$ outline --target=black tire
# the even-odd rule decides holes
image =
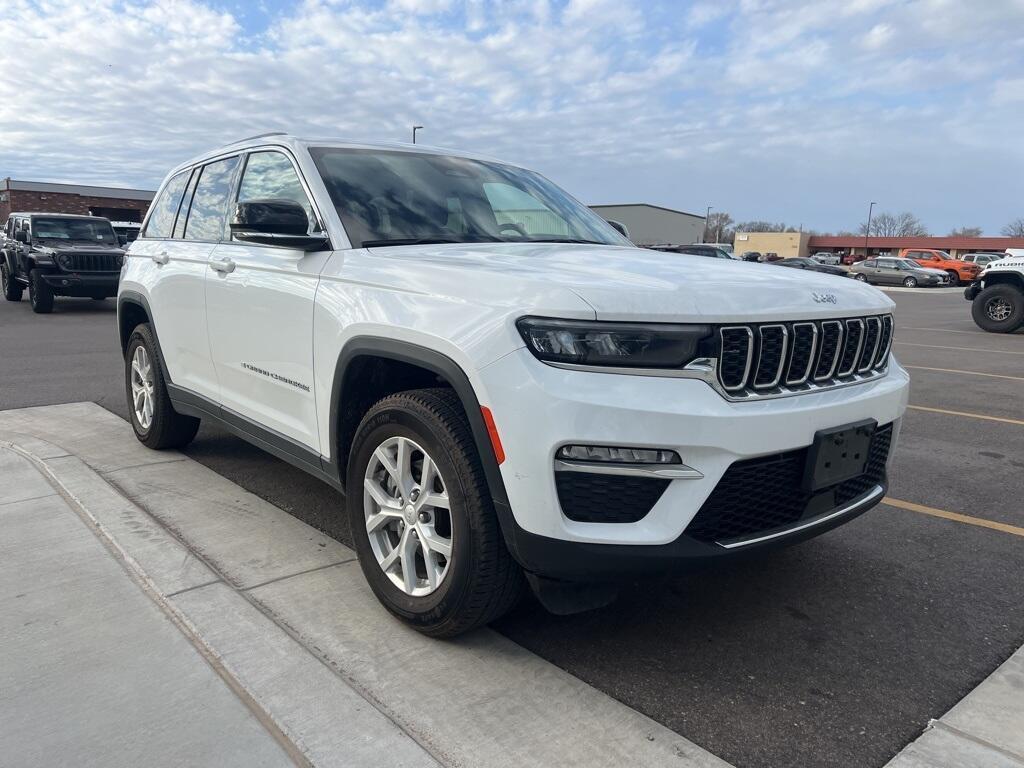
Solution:
[[[34,313],[45,314],[52,312],[54,301],[54,293],[51,287],[42,279],[41,274],[38,269],[32,269],[29,275],[29,295],[31,307]]]
[[[458,397],[449,389],[421,389],[394,394],[375,403],[362,419],[352,443],[347,470],[347,504],[351,533],[364,575],[377,598],[393,614],[421,632],[432,637],[453,637],[491,622],[510,610],[521,596],[526,580],[505,546],[471,430]],[[452,555],[444,578],[434,592],[421,597],[409,595],[392,583],[376,560],[367,534],[364,510],[363,478],[375,449],[391,437],[405,437],[417,443],[431,456],[446,485],[451,508]]]
[[[138,440],[149,448],[156,449],[181,448],[193,441],[200,424],[200,419],[178,413],[174,410],[167,393],[165,378],[153,333],[148,324],[140,324],[133,331],[129,339],[125,359],[125,382],[129,419]],[[131,393],[132,361],[138,346],[144,346],[151,365],[154,396],[153,418],[148,428],[143,428],[136,415]]]
[[[906,287],[911,288],[917,287],[918,283],[917,279],[911,276],[909,276],[904,279],[902,284]]]
[[[972,301],[972,316],[976,324],[985,331],[999,333],[1011,333],[1024,325],[1024,291],[1012,285],[1004,284],[997,284],[984,288]],[[999,316],[1003,319],[994,319]]]
[[[949,277],[949,285],[952,287],[956,287],[960,285],[960,280],[959,275],[956,271],[950,270],[947,273]]]
[[[862,282],[867,282],[868,280],[867,276],[861,273],[855,273],[854,278],[856,280]]]
[[[0,266],[0,284],[2,287],[4,298],[8,301],[16,302],[21,300],[23,295],[24,286],[15,280],[10,274],[6,263]]]

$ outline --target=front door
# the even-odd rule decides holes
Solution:
[[[215,248],[210,261],[211,271],[207,279],[207,305],[210,346],[220,385],[220,401],[228,418],[235,414],[319,454],[319,445],[313,378],[313,306],[320,273],[331,252],[312,252],[226,240]],[[305,206],[313,231],[316,215],[291,159],[281,151],[273,150],[249,153],[238,187],[238,201],[287,198]]]

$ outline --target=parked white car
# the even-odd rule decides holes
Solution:
[[[893,303],[877,289],[820,274],[636,248],[594,213],[538,174],[514,165],[417,146],[314,141],[269,134],[222,147],[175,168],[162,185],[120,278],[118,317],[132,425],[139,440],[153,448],[181,447],[194,437],[200,419],[210,419],[344,491],[355,550],[371,587],[386,608],[428,635],[450,636],[492,620],[511,607],[526,582],[552,610],[571,611],[607,601],[614,590],[596,586],[623,576],[722,560],[815,536],[878,504],[908,394],[908,376],[891,355]]]
[[[829,252],[818,252],[809,257],[822,264],[836,266],[841,265],[841,257],[837,254]]]

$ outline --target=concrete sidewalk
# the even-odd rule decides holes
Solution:
[[[76,511],[26,456],[0,447],[0,616],[0,649],[0,764],[13,766],[70,765],[142,766],[151,765],[279,766],[293,763],[275,728],[268,730],[168,616],[137,584]]]
[[[126,422],[91,403],[0,411],[0,443],[4,462],[0,486],[18,496],[0,508],[5,534],[0,555],[0,611],[5,618],[0,639],[0,765],[54,764],[143,765],[309,764],[327,766],[635,766],[728,767],[699,747],[487,629],[447,643],[424,638],[393,619],[373,598],[351,551],[181,454],[151,451],[138,444]]]

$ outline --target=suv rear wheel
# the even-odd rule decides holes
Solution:
[[[1013,332],[1024,324],[1024,292],[1012,285],[996,284],[983,289],[972,301],[972,316],[976,324],[985,331],[1001,333]]]
[[[949,277],[949,285],[954,287],[960,285],[960,279],[959,275],[956,271],[952,270],[948,270],[947,273]]]
[[[29,275],[29,297],[32,310],[36,313],[44,314],[52,312],[54,301],[54,294],[52,289],[42,278],[42,274],[37,269],[33,269]]]
[[[2,287],[4,298],[9,301],[21,301],[23,294],[23,286],[14,279],[9,273],[8,266],[4,264],[0,266],[0,284]]]
[[[148,324],[141,324],[134,329],[129,340],[125,360],[125,379],[130,421],[139,441],[150,448],[159,449],[185,447],[194,438],[200,423],[199,419],[177,413],[173,408],[166,390],[165,379],[152,330]]]
[[[524,586],[523,574],[505,547],[471,431],[456,394],[446,389],[420,389],[394,394],[379,401],[364,415],[353,441],[347,471],[347,504],[351,533],[363,572],[376,596],[389,611],[425,634],[435,637],[452,637],[494,620],[514,606]]]

